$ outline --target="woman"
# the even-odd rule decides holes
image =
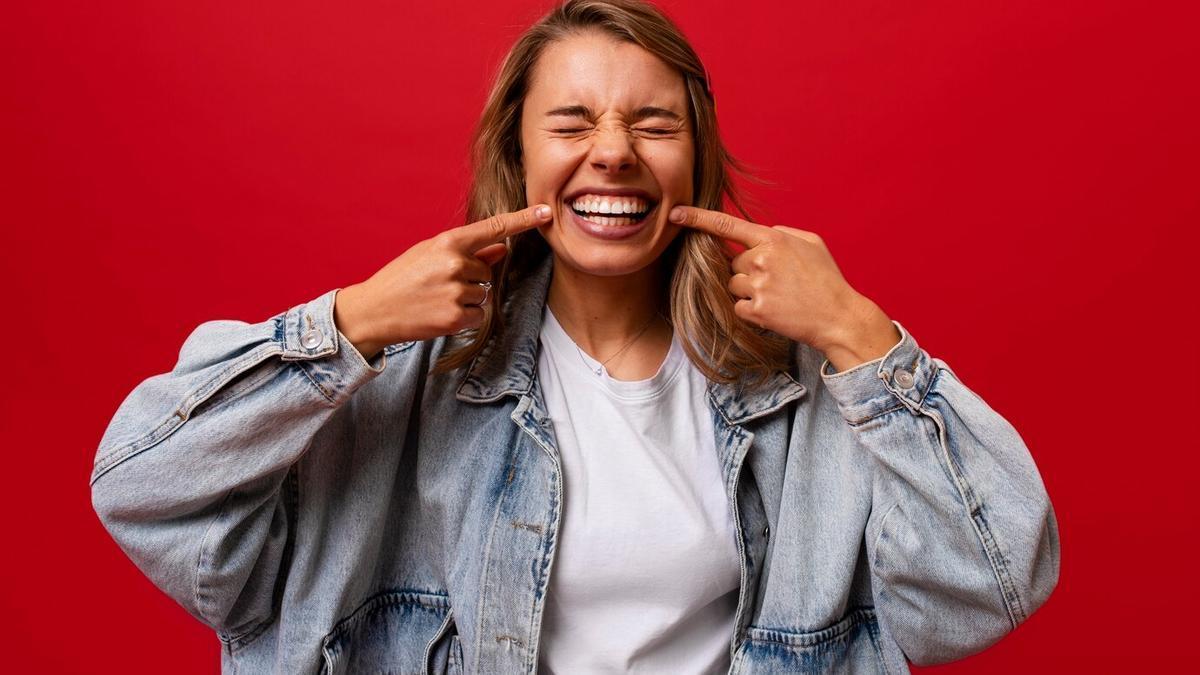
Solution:
[[[521,36],[503,66],[478,129],[468,224],[420,242],[365,281],[320,296],[258,324],[215,320],[188,337],[175,370],[142,382],[121,406],[101,442],[92,479],[93,503],[104,524],[138,567],[221,638],[225,671],[252,672],[890,672],[963,657],[998,640],[1042,605],[1058,579],[1058,544],[1055,518],[1034,463],[1016,431],[872,302],[848,286],[818,236],[798,229],[762,226],[719,212],[723,195],[733,194],[703,65],[674,25],[645,3],[581,0],[557,8]],[[726,253],[722,238],[747,247],[738,255]]]

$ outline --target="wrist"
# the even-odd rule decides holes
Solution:
[[[882,357],[901,340],[901,334],[889,318],[878,305],[864,296],[858,296],[857,300],[850,305],[851,309],[844,313],[846,321],[836,326],[818,348],[837,371],[841,372]]]
[[[339,290],[335,295],[334,304],[334,317],[335,327],[355,348],[368,361],[376,355],[383,347],[370,335],[368,322],[359,313],[361,285],[355,284]]]

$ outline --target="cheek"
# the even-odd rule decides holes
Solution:
[[[667,150],[656,150],[643,155],[643,159],[654,174],[659,182],[662,189],[678,197],[690,199],[692,191],[693,167],[693,158],[690,148],[674,148]]]
[[[573,148],[541,148],[526,157],[524,165],[527,189],[531,194],[558,191],[576,170],[585,153]]]

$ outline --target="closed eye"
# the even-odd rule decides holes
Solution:
[[[675,130],[671,129],[649,128],[635,128],[634,131],[658,135],[663,135],[675,133]],[[560,128],[556,129],[549,129],[553,133],[580,133],[590,130],[586,128]]]

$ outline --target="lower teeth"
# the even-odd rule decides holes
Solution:
[[[634,224],[644,218],[646,214],[621,216],[617,217],[609,216],[602,216],[591,214],[577,214],[584,219],[590,222],[601,225],[613,226]]]

